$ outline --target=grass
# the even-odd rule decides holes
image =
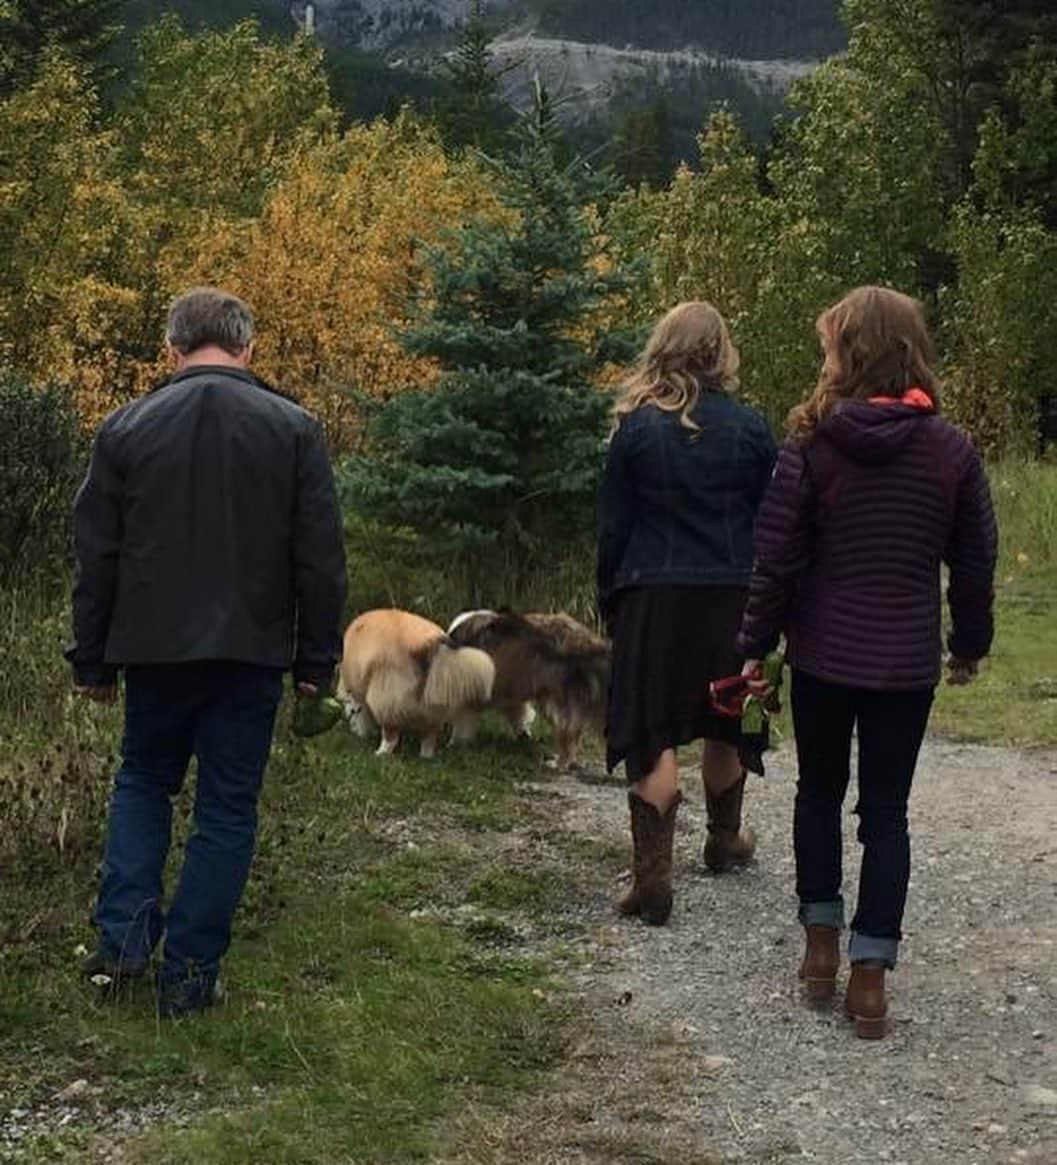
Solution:
[[[993,649],[976,682],[960,689],[941,685],[932,722],[935,730],[958,739],[1018,746],[1057,745],[1057,464],[1030,462],[1001,465],[992,474],[992,485],[999,522],[1001,549],[996,581],[996,634]]]
[[[563,1057],[569,1025],[541,965],[525,951],[522,921],[544,921],[549,903],[565,890],[565,864],[617,870],[627,861],[623,844],[563,835],[538,839],[515,787],[538,772],[538,749],[494,732],[472,751],[450,752],[436,765],[402,754],[382,764],[341,732],[308,744],[292,738],[283,715],[266,784],[258,855],[225,968],[228,1002],[199,1021],[161,1025],[144,988],[108,1003],[77,981],[75,948],[92,940],[88,924],[120,717],[71,700],[61,654],[67,623],[61,594],[39,585],[0,596],[0,644],[12,665],[0,677],[0,1126],[11,1109],[56,1111],[57,1095],[78,1081],[78,1114],[60,1128],[57,1115],[15,1146],[0,1141],[0,1157],[29,1162],[95,1160],[116,1149],[123,1162],[325,1164],[430,1161],[439,1126],[469,1101],[501,1108]],[[940,692],[933,726],[960,738],[1021,745],[1057,745],[1057,465],[1002,466],[992,477],[1002,533],[995,650],[975,685]]]
[[[41,863],[34,878],[7,876],[0,881],[3,992],[0,998],[0,1091],[11,1108],[34,1110],[75,1081],[85,1081],[82,1112],[95,1114],[22,1142],[20,1160],[90,1160],[99,1132],[116,1111],[148,1113],[157,1105],[180,1119],[120,1139],[127,1162],[322,1163],[428,1160],[434,1122],[469,1093],[498,1097],[553,1063],[562,1048],[560,1014],[544,1000],[545,973],[530,960],[495,954],[495,936],[410,916],[414,905],[460,900],[463,886],[490,888],[487,905],[533,906],[532,880],[498,881],[493,851],[483,836],[480,845],[444,843],[415,849],[391,836],[394,828],[482,830],[510,828],[514,783],[535,771],[535,754],[513,741],[491,739],[471,754],[452,753],[442,765],[399,757],[383,765],[342,735],[309,746],[281,732],[263,803],[259,855],[225,968],[229,1002],[200,1020],[159,1024],[145,984],[113,1002],[96,997],[76,977],[75,947],[91,939],[86,925],[94,884],[94,861],[87,855]]]

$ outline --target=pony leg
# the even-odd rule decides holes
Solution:
[[[366,739],[374,735],[378,731],[378,726],[366,705],[351,704],[346,706],[346,714],[350,730],[354,736]]]
[[[400,740],[400,734],[398,729],[383,725],[381,742],[376,753],[377,756],[389,755],[395,752]]]
[[[457,717],[453,723],[452,744],[469,744],[475,740],[477,732],[477,716],[473,713],[468,712]]]
[[[529,702],[525,702],[520,707],[516,721],[514,724],[515,730],[519,736],[529,737],[533,726],[537,718],[537,713],[533,704]]]
[[[501,710],[517,736],[522,737],[527,737],[531,735],[531,730],[537,716],[534,706],[528,702],[505,705]]]

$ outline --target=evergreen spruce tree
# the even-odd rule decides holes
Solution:
[[[437,117],[445,143],[452,148],[472,147],[488,152],[500,142],[507,121],[506,110],[499,99],[499,79],[502,74],[496,72],[491,46],[492,38],[484,12],[482,0],[474,0],[469,17],[462,29],[456,48],[442,63],[442,74],[449,87],[449,94],[440,104]]]
[[[421,551],[460,575],[469,601],[518,602],[527,580],[593,530],[596,486],[607,432],[610,398],[593,381],[602,360],[613,353],[593,333],[598,312],[628,285],[601,242],[589,206],[607,193],[608,180],[591,174],[579,160],[564,167],[554,153],[559,134],[542,92],[535,110],[518,121],[513,149],[494,165],[499,193],[508,213],[505,219],[479,222],[454,235],[432,258],[432,286],[425,314],[403,340],[410,352],[436,357],[444,371],[437,386],[397,396],[384,406],[369,428],[369,455],[347,462],[344,474],[352,504],[366,514],[418,532]]]
[[[88,69],[93,82],[102,81],[109,73],[107,54],[121,31],[120,16],[125,0],[7,0],[0,4],[0,40],[4,45],[4,52],[0,59],[0,96],[8,95],[15,89],[30,82],[42,54],[51,46],[60,48]]]
[[[636,187],[645,184],[655,189],[665,187],[670,180],[674,169],[673,148],[669,107],[664,97],[660,97],[646,108],[629,110],[624,115],[612,146],[613,166],[626,185]]]

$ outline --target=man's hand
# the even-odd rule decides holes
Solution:
[[[117,684],[109,685],[75,685],[74,692],[78,696],[99,704],[108,705],[114,704],[117,699]]]
[[[978,675],[978,661],[961,659],[953,656],[948,659],[948,684],[955,686],[963,686],[968,684]]]
[[[765,677],[762,661],[751,659],[745,662],[741,674],[746,678],[748,690],[750,694],[761,700],[766,699],[774,688]]]
[[[316,698],[319,694],[319,687],[314,684],[306,682],[299,682],[296,686],[297,693],[301,696],[309,698]]]

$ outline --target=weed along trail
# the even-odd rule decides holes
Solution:
[[[924,751],[910,810],[915,860],[903,960],[892,977],[891,1034],[878,1045],[856,1040],[838,1005],[815,1011],[802,1001],[795,977],[802,939],[796,923],[790,831],[795,772],[788,747],[775,755],[767,780],[754,780],[747,794],[747,820],[760,832],[758,865],[718,879],[703,872],[704,803],[696,773],[684,772],[687,803],[677,831],[676,905],[669,927],[654,930],[616,916],[610,907],[626,868],[624,790],[618,785],[549,777],[523,786],[524,804],[551,822],[550,843],[565,851],[564,885],[540,914],[554,928],[556,914],[569,922],[569,933],[550,953],[561,961],[560,975],[581,1007],[566,1062],[539,1093],[505,1114],[473,1106],[457,1121],[447,1162],[754,1163],[875,1161],[914,1164],[1057,1163],[1057,755],[931,741]],[[853,817],[847,817],[844,853],[857,856]]]

